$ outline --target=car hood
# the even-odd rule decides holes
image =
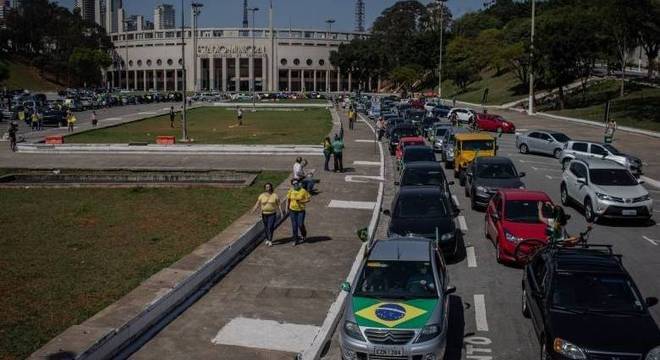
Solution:
[[[453,219],[446,217],[429,218],[425,217],[418,217],[414,218],[392,218],[389,228],[390,233],[392,233],[404,236],[410,234],[417,235],[429,238],[435,238],[436,230],[440,236],[447,233],[451,233],[455,231],[455,225]]]
[[[519,188],[525,185],[519,178],[493,179],[491,178],[474,178],[473,182],[475,186],[482,186],[495,189],[500,188]]]
[[[626,316],[595,314],[571,314],[551,309],[550,314],[550,328],[553,338],[559,337],[582,348],[595,351],[616,352],[645,353],[660,343],[660,331],[651,317],[647,315],[639,316]]]
[[[438,317],[438,299],[387,300],[355,296],[351,300],[350,304],[351,314],[359,326],[364,327],[406,329],[421,329],[429,322],[430,317]]]
[[[626,199],[631,198],[635,198],[649,194],[648,192],[644,187],[640,185],[624,186],[602,186],[594,184],[594,190],[601,193],[612,196],[619,197]]]
[[[533,223],[517,222],[505,220],[503,222],[503,228],[515,236],[524,239],[546,239],[546,225],[541,223]]]

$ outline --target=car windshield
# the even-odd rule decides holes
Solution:
[[[480,164],[477,166],[476,177],[481,178],[502,179],[513,178],[518,177],[515,167],[509,163],[489,163],[485,164]]]
[[[644,310],[642,303],[629,278],[620,274],[604,274],[577,272],[576,273],[560,272],[554,277],[552,293],[552,306],[577,310],[590,310],[621,311],[640,312]]]
[[[606,186],[631,186],[638,185],[638,183],[628,170],[622,169],[592,169],[590,172],[590,178],[591,182],[597,185]]]
[[[448,215],[448,210],[445,206],[445,203],[441,197],[440,193],[431,194],[425,193],[419,193],[409,194],[411,193],[399,197],[394,214],[394,217],[403,218],[417,218],[440,217],[444,217]]]
[[[441,170],[415,169],[408,168],[404,171],[401,182],[401,185],[408,186],[436,185],[439,186],[444,184],[444,178],[443,174]]]
[[[411,261],[367,261],[359,278],[354,296],[360,296],[377,298],[394,299],[438,298],[435,281],[433,274],[432,266],[430,262]]]
[[[622,153],[617,150],[619,149],[617,149],[611,145],[607,144],[603,144],[603,148],[604,147],[608,150],[614,155],[623,155]]]
[[[417,136],[417,134],[416,129],[412,128],[403,128],[399,129],[396,129],[393,134],[394,137],[398,138],[410,136]]]
[[[440,137],[444,136],[447,133],[448,129],[446,128],[437,128],[435,134],[435,136]]]
[[[435,156],[432,150],[428,149],[422,150],[408,150],[404,152],[403,161],[407,163],[409,162],[426,161],[436,161]]]
[[[570,139],[569,137],[562,133],[551,133],[551,135],[555,140],[559,142],[564,143],[568,142]]]
[[[505,207],[505,217],[507,221],[530,223],[541,223],[538,214],[538,200],[507,200]],[[544,217],[550,218],[551,214],[548,210],[544,208]]]
[[[489,151],[494,149],[494,142],[489,140],[474,140],[470,141],[463,141],[462,144],[462,150],[477,151],[475,150]]]

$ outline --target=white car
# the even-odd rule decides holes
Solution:
[[[477,113],[473,110],[465,108],[452,108],[449,112],[447,116],[447,118],[451,118],[452,114],[456,114],[458,121],[462,122],[467,123],[472,115],[476,117]]]
[[[653,213],[653,201],[648,192],[642,185],[642,181],[636,179],[627,168],[611,160],[599,159],[572,159],[563,173],[560,188],[562,204],[567,205],[574,203],[583,208],[586,220],[592,222],[601,217],[608,218],[628,218],[649,220]]]

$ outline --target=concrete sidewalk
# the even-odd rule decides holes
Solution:
[[[320,180],[318,195],[314,196],[307,209],[308,242],[295,247],[289,242],[291,235],[290,222],[285,222],[276,233],[276,245],[270,248],[260,245],[201,299],[164,329],[148,343],[132,356],[136,359],[195,359],[220,357],[234,359],[292,359],[299,352],[308,347],[325,319],[328,309],[335,299],[361,245],[355,233],[369,224],[377,195],[378,181],[352,182],[350,176],[380,176],[380,166],[371,165],[380,161],[380,155],[373,143],[358,140],[372,140],[374,135],[366,124],[357,122],[355,131],[345,129],[345,142],[344,165],[347,173],[323,172],[322,158],[309,158],[311,168],[317,169],[314,177]]]

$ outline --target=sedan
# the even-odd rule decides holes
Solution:
[[[515,125],[511,122],[506,120],[500,116],[492,114],[481,113],[476,116],[477,125],[480,130],[487,131],[506,133],[515,133]]]
[[[557,132],[540,130],[533,130],[525,133],[519,134],[516,135],[516,146],[522,154],[533,153],[538,153],[551,155],[558,159],[560,157],[562,150],[567,142],[571,139],[561,132]]]
[[[525,176],[524,172],[519,173],[510,159],[505,157],[477,157],[467,169],[467,176],[465,190],[465,196],[471,198],[471,205],[473,209],[487,205],[492,197],[498,189],[507,188],[525,188],[524,183],[519,179]]]
[[[399,170],[405,169],[406,165],[416,162],[425,161],[423,162],[432,161],[436,161],[435,154],[432,148],[424,145],[409,145],[404,148],[403,155],[400,161]]]

